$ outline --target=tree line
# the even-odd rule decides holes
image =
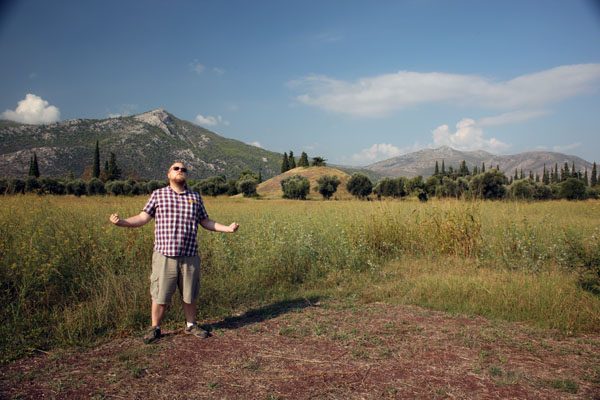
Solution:
[[[574,163],[570,166],[566,162],[559,170],[558,163],[548,170],[544,164],[542,175],[515,170],[514,175],[508,176],[497,167],[486,170],[484,162],[479,169],[476,165],[470,170],[463,159],[458,168],[446,167],[443,159],[441,165],[436,161],[433,175],[424,180],[421,175],[413,178],[401,177],[385,177],[374,183],[363,173],[353,173],[346,185],[347,190],[358,199],[367,199],[372,193],[379,199],[384,197],[399,198],[413,196],[425,201],[432,197],[466,199],[519,199],[532,200],[600,198],[600,179],[595,161],[591,172],[577,170]],[[168,185],[168,180],[121,180],[122,170],[118,167],[115,154],[111,152],[104,168],[100,168],[99,144],[97,140],[91,172],[87,167],[82,178],[75,179],[72,174],[66,178],[40,178],[40,170],[36,153],[31,157],[28,178],[0,179],[0,194],[36,193],[42,194],[101,195],[105,194],[120,195],[150,194],[154,190]],[[263,181],[260,170],[257,175],[248,169],[241,172],[237,178],[228,179],[224,176],[215,176],[205,179],[188,181],[189,188],[202,194],[212,196],[242,194],[247,197],[257,196],[257,185]],[[291,175],[281,181],[283,197],[293,199],[305,199],[310,192],[310,180],[300,175]],[[294,153],[284,153],[282,160],[282,173],[298,167],[325,166],[327,161],[321,157],[313,157],[310,164],[304,151],[296,164]],[[336,175],[325,175],[320,177],[315,188],[325,199],[330,199],[336,192],[341,182]],[[91,175],[90,179],[84,179],[87,175]]]

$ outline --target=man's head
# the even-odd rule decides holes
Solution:
[[[187,170],[183,163],[179,162],[175,162],[169,169],[168,174],[168,180],[179,184],[185,184],[187,180]]]

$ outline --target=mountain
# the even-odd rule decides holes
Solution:
[[[150,179],[165,179],[168,168],[174,161],[183,161],[190,169],[190,177],[196,179],[217,175],[236,176],[244,169],[261,172],[263,177],[269,178],[279,173],[282,155],[235,140],[225,138],[197,125],[177,118],[163,109],[158,109],[132,116],[97,120],[87,119],[77,119],[46,125],[25,125],[7,121],[0,121],[0,177],[23,177],[27,175],[31,156],[36,152],[41,176],[66,177],[71,172],[78,178],[93,164],[95,144],[99,140],[101,168],[110,156],[110,151],[115,153],[118,166],[123,170],[125,176]]]
[[[486,169],[498,167],[508,175],[513,176],[516,168],[519,172],[522,168],[524,174],[528,175],[530,171],[537,173],[541,176],[545,165],[548,171],[557,164],[560,171],[566,161],[570,169],[574,162],[576,170],[584,171],[587,167],[588,172],[591,172],[592,164],[578,157],[554,152],[528,152],[511,155],[497,156],[484,151],[458,151],[447,146],[443,146],[435,149],[425,149],[372,164],[364,167],[383,176],[400,176],[413,177],[419,175],[427,177],[433,174],[437,160],[440,169],[443,160],[446,170],[451,166],[456,170],[464,159],[470,171],[476,165],[479,170],[484,162]]]

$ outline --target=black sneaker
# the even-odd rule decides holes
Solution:
[[[199,327],[196,323],[194,325],[185,328],[184,333],[185,331],[185,334],[193,335],[200,338],[207,338],[208,336],[208,332]]]
[[[155,327],[153,326],[149,328],[148,329],[143,337],[143,341],[145,344],[149,344],[153,343],[157,341],[161,338],[161,331],[160,327]]]

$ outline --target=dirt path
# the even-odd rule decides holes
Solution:
[[[376,399],[384,398],[459,399],[600,399],[600,334],[566,338],[554,332],[536,330],[527,326],[454,315],[407,306],[322,300],[318,302],[308,300],[278,304],[210,325],[212,337],[202,340],[183,335],[181,331],[172,332],[154,345],[143,345],[137,337],[117,340],[85,352],[47,354],[18,361],[5,367],[0,374],[0,398],[119,399]]]

